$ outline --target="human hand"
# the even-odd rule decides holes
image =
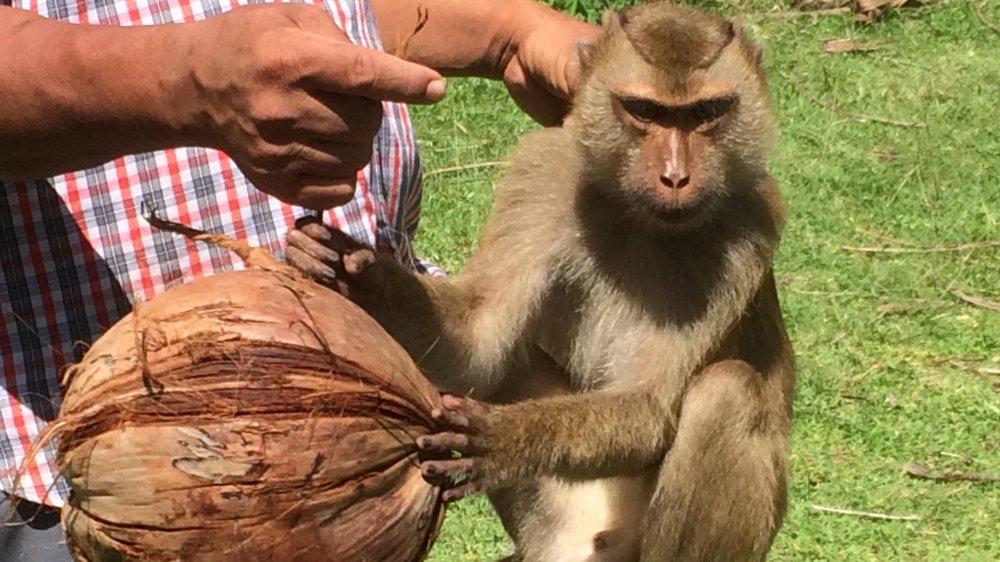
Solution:
[[[348,202],[353,197],[357,172],[370,162],[373,138],[382,124],[381,100],[411,103],[433,103],[444,97],[445,85],[439,72],[374,50],[354,45],[321,8],[301,3],[243,7],[184,27],[182,58],[192,83],[182,111],[193,115],[195,134],[208,146],[225,151],[256,187],[286,202],[320,210]]]
[[[580,41],[594,41],[600,33],[599,28],[563,14],[546,12],[543,17],[530,17],[523,20],[521,37],[516,43],[516,49],[503,69],[503,79],[511,96],[518,105],[535,120],[547,126],[561,123],[569,108],[569,101],[578,84],[579,72],[577,56],[577,46]]]

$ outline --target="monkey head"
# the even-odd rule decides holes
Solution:
[[[766,161],[777,135],[761,63],[761,49],[747,40],[739,27],[720,17],[689,8],[659,2],[639,5],[622,12],[606,12],[602,35],[595,43],[580,45],[581,86],[574,103],[571,126],[575,127],[583,164],[584,188],[597,190],[631,216],[674,230],[695,226],[716,215],[715,209],[742,189],[752,189],[765,174]]]

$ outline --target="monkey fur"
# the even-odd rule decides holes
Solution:
[[[441,390],[490,402],[450,398],[439,417],[449,430],[420,439],[425,477],[442,483],[464,474],[465,479],[448,491],[451,498],[487,491],[516,547],[511,559],[528,562],[635,561],[747,562],[764,560],[786,512],[788,451],[795,365],[777,297],[772,265],[784,220],[783,200],[765,165],[777,135],[758,48],[736,26],[718,16],[658,1],[606,15],[601,38],[580,51],[581,82],[567,126],[529,133],[519,144],[510,170],[501,183],[479,248],[459,275],[444,280],[420,276],[359,246],[341,243],[321,224],[309,224],[290,234],[289,261],[315,277],[329,279],[376,318],[402,344]]]

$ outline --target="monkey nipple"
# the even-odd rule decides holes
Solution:
[[[592,540],[593,548],[594,552],[597,553],[608,550],[615,547],[622,540],[621,531],[617,530],[605,530],[595,534]]]

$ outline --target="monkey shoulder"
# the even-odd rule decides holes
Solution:
[[[574,140],[565,128],[548,128],[530,132],[522,136],[513,154],[510,167],[496,190],[493,217],[490,221],[509,228],[516,228],[527,236],[555,242],[560,238],[573,235],[573,201],[580,177],[579,159]]]
[[[569,196],[575,189],[580,177],[580,164],[576,142],[567,128],[546,128],[529,132],[522,136],[515,149],[507,179],[514,181],[505,181],[501,188],[502,191],[518,192],[527,191],[524,195],[532,195],[541,200],[548,200],[554,195],[562,195]]]

